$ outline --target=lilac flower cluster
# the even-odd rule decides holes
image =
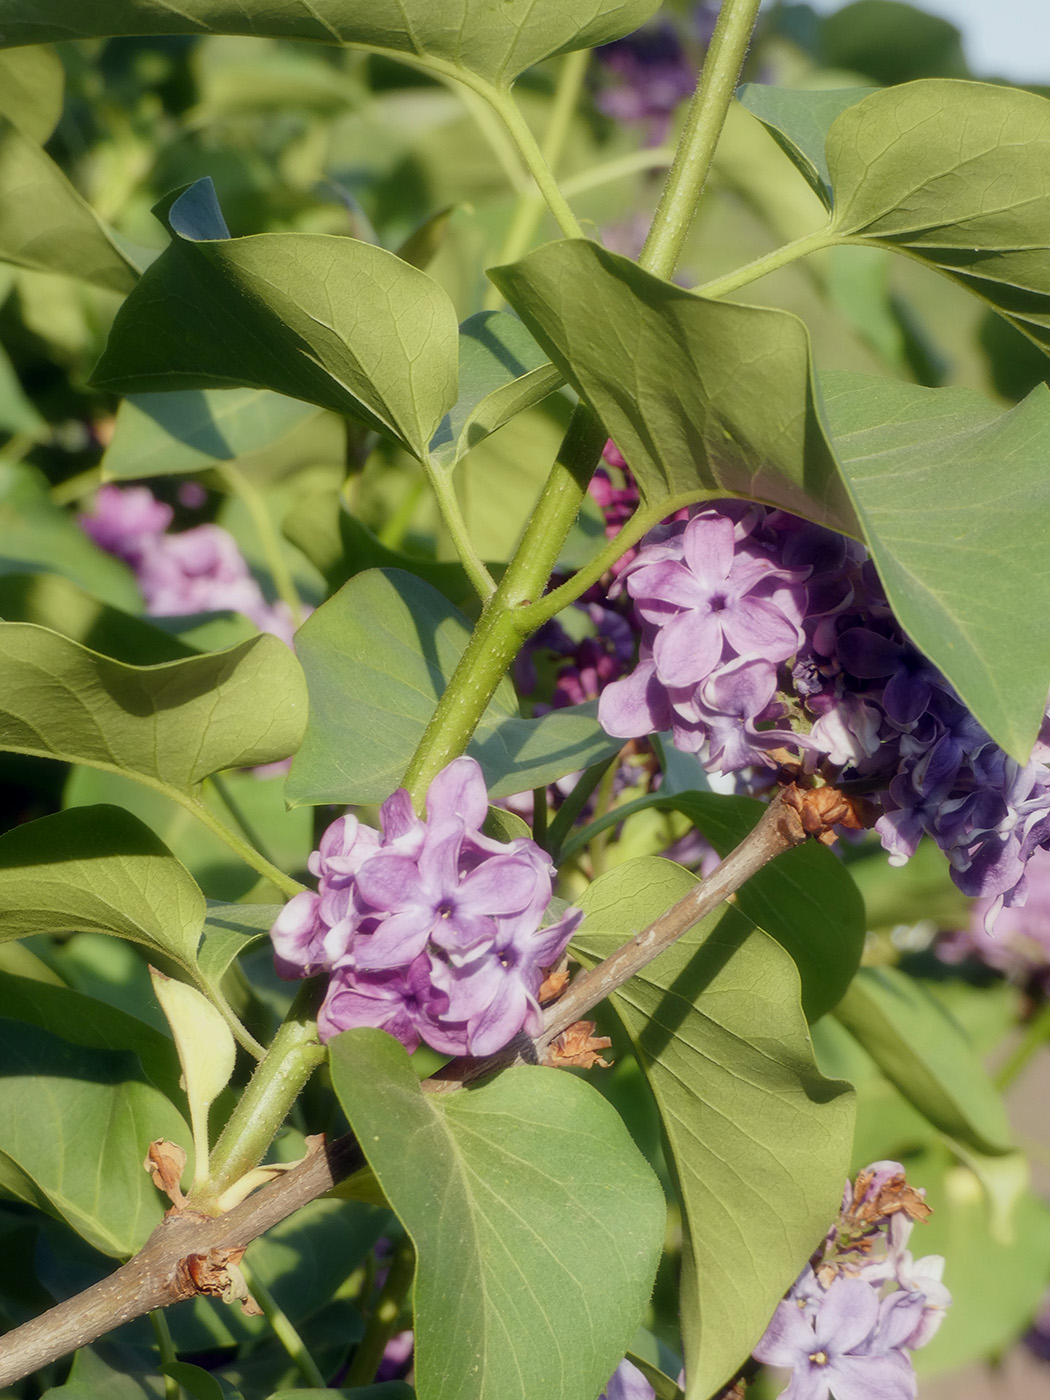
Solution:
[[[572,909],[548,927],[539,927],[552,895],[553,868],[543,850],[527,837],[502,844],[481,833],[487,812],[487,795],[480,768],[472,758],[461,757],[449,764],[432,782],[426,798],[426,821],[415,816],[407,791],[399,788],[381,807],[381,833],[362,825],[354,814],[337,819],[327,830],[308,865],[319,881],[318,892],[300,892],[283,909],[271,931],[278,973],[291,979],[326,972],[330,982],[318,1019],[322,1040],[350,1027],[369,1026],[386,1030],[413,1051],[421,1040],[444,1054],[493,1054],[523,1029],[534,1036],[543,1028],[538,996],[547,970],[557,963],[582,914]]]
[[[632,674],[608,684],[600,697],[599,719],[609,733],[626,738],[670,730],[677,747],[701,754],[709,771],[736,772],[756,766],[776,767],[786,749],[831,781],[861,783],[883,808],[876,828],[893,864],[905,863],[925,832],[947,853],[956,885],[966,894],[988,898],[988,919],[1026,899],[1025,866],[1036,850],[1050,847],[1050,727],[1027,765],[1015,763],[990,739],[946,681],[908,640],[892,612],[873,567],[858,544],[782,511],[740,501],[722,501],[653,530],[617,578],[609,593],[632,598],[640,634],[639,662]]]
[[[202,524],[178,533],[169,533],[173,508],[155,499],[147,487],[122,488],[107,484],[97,491],[93,512],[79,516],[80,525],[101,548],[126,562],[135,572],[150,616],[172,616],[226,610],[243,613],[262,631],[271,632],[291,647],[294,624],[290,611],[284,602],[268,603],[231,534],[215,524]]]
[[[666,137],[675,108],[693,92],[697,77],[696,67],[684,50],[674,26],[666,20],[648,26],[627,37],[597,49],[598,59],[610,78],[595,96],[598,109],[616,122],[644,126],[647,144],[656,146]]]
[[[914,1260],[907,1246],[914,1222],[930,1214],[921,1194],[908,1186],[900,1163],[880,1160],[859,1174],[854,1184],[847,1182],[840,1215],[820,1248],[779,1306],[753,1354],[761,1363],[792,1368],[792,1378],[781,1400],[827,1400],[830,1391],[839,1400],[914,1400],[916,1380],[909,1353],[927,1344],[940,1326],[952,1297],[941,1281],[944,1261],[940,1255]]]
[[[1025,904],[1003,909],[996,920],[994,936],[985,927],[995,901],[989,898],[978,900],[973,907],[970,922],[966,928],[954,930],[937,939],[933,946],[934,953],[945,963],[958,964],[968,959],[975,959],[1022,987],[1042,990],[1043,996],[1050,996],[1050,850],[1040,847],[1033,852],[1025,867],[1026,895]]]

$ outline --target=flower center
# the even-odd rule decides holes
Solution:
[[[823,1351],[818,1351],[809,1355],[808,1359],[816,1365],[821,1366],[826,1365],[828,1361],[827,1353]]]

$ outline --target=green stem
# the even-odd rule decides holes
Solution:
[[[675,269],[713,158],[758,14],[761,0],[724,0],[699,81],[689,109],[683,134],[639,262],[643,269],[669,279]]]
[[[1028,1023],[1020,1041],[994,1076],[996,1087],[1002,1092],[1010,1086],[1035,1054],[1050,1038],[1050,1000],[1047,1000]]]
[[[295,627],[299,627],[303,620],[302,604],[282,546],[282,541],[267,507],[260,494],[244,474],[231,463],[222,465],[221,473],[233,492],[241,499],[251,517],[260,541],[269,570],[279,597],[284,601],[290,610]]]
[[[165,786],[157,785],[167,796],[171,797],[196,818],[240,857],[247,865],[272,882],[289,899],[306,887],[286,874],[228,827],[202,802],[191,796]]]
[[[568,199],[608,183],[636,174],[669,167],[673,162],[675,151],[670,147],[659,146],[642,149],[597,165],[576,175],[566,178],[562,183],[562,190]]]
[[[776,271],[809,254],[845,241],[827,227],[799,238],[758,258],[726,275],[693,288],[695,294],[711,299],[725,296],[762,277]]]
[[[607,772],[613,770],[618,753],[586,770],[566,798],[550,826],[545,845],[553,863],[560,865],[563,859],[563,845],[588,800]]]
[[[209,780],[216,794],[241,830],[244,836],[264,859],[273,864],[272,857],[240,805],[234,797],[222,775],[213,773]]]
[[[515,145],[489,97],[487,89],[476,83],[458,82],[454,77],[445,79],[466,107],[471,116],[491,146],[513,191],[520,196],[527,196],[531,190],[527,172],[522,168]]]
[[[550,166],[511,93],[494,88],[482,89],[482,94],[503,122],[519,153],[563,235],[568,238],[584,238],[583,230],[556,181]]]
[[[163,1369],[177,1362],[177,1355],[166,1317],[162,1309],[153,1309],[148,1315],[155,1335],[163,1378],[164,1394],[165,1400],[179,1400],[180,1390],[178,1382]]]
[[[313,983],[306,983],[299,991],[265,1058],[260,1062],[212,1151],[207,1199],[198,1199],[191,1194],[191,1205],[199,1209],[213,1209],[219,1197],[231,1186],[260,1163],[299,1094],[327,1053],[318,1041],[315,1019],[316,989]]]
[[[464,752],[488,704],[524,640],[536,627],[528,605],[542,595],[565,539],[581,507],[587,486],[606,440],[605,430],[589,409],[578,404],[569,423],[558,457],[507,571],[485,607],[408,768],[404,781],[415,803],[420,804],[431,780],[452,758]]]
[[[80,500],[90,494],[102,484],[101,468],[97,465],[81,472],[53,486],[49,493],[52,503],[63,507]],[[1,455],[8,459],[13,444],[19,440],[12,438],[5,446]],[[21,460],[17,455],[13,460]]]
[[[370,1385],[374,1380],[385,1349],[397,1328],[405,1298],[411,1286],[415,1271],[415,1252],[410,1240],[406,1236],[397,1248],[378,1301],[348,1369],[345,1384],[347,1388]]]
[[[277,1338],[309,1387],[322,1390],[327,1388],[327,1382],[295,1327],[246,1259],[241,1261],[240,1268],[250,1293],[258,1304]]]
[[[434,493],[444,523],[450,535],[459,558],[471,584],[483,603],[495,593],[496,584],[470,538],[451,476],[440,468],[425,462],[424,467]]]

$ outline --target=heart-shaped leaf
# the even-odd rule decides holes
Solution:
[[[377,1180],[416,1246],[415,1315],[415,1387],[420,1400],[569,1400],[598,1394],[622,1357],[647,1303],[666,1228],[664,1194],[615,1111],[590,1085],[560,1071],[527,1066],[508,1070],[483,1087],[446,1095],[425,1094],[402,1046],[382,1031],[354,1029],[330,1042],[332,1082]]]
[[[230,238],[209,179],[185,189],[166,212],[173,243],[151,266],[117,315],[108,346],[93,376],[97,386],[126,393],[242,386],[270,390],[360,419],[420,456],[457,394],[457,324],[451,299],[432,278],[381,248],[341,236],[282,233]]]
[[[614,999],[656,1098],[668,1144],[683,1215],[682,1313],[688,1400],[704,1400],[730,1377],[759,1338],[780,1298],[827,1229],[839,1206],[853,1132],[853,1104],[850,1086],[823,1078],[817,1069],[799,1003],[798,975],[788,954],[735,909],[725,907],[686,934],[616,993]],[[628,862],[596,880],[578,901],[587,916],[570,946],[589,964],[603,959],[696,885],[692,875],[666,860],[647,858]]]
[[[466,647],[470,632],[468,620],[424,581],[396,570],[372,570],[357,575],[308,619],[296,639],[310,695],[310,720],[285,787],[289,803],[362,803],[382,801],[399,785],[448,679]],[[597,723],[595,704],[572,706],[532,720],[521,719],[512,686],[503,681],[466,751],[479,761],[491,796],[502,796],[544,785],[616,753],[621,742],[606,735]]]
[[[833,198],[825,153],[825,141],[830,126],[845,109],[856,104],[873,91],[870,87],[806,90],[745,82],[738,88],[736,96],[743,106],[759,119],[792,161],[828,209],[832,208]]]

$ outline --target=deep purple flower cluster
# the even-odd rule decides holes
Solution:
[[[697,77],[696,67],[684,51],[676,31],[668,21],[662,21],[646,27],[627,37],[597,49],[598,60],[613,80],[603,85],[596,98],[598,109],[617,122],[644,125],[648,144],[656,145],[665,139],[675,107],[693,92]]]
[[[175,616],[211,611],[236,610],[249,618],[262,631],[271,632],[291,647],[294,624],[286,603],[268,603],[231,534],[215,524],[202,524],[178,533],[169,533],[173,508],[155,499],[147,487],[122,488],[107,484],[98,490],[92,513],[79,516],[81,526],[101,548],[123,560],[132,568],[140,585],[148,613],[153,616]]]
[[[840,1215],[820,1248],[779,1306],[753,1354],[763,1363],[792,1369],[792,1378],[781,1400],[826,1400],[831,1391],[838,1400],[914,1400],[916,1381],[909,1353],[927,1344],[939,1327],[952,1298],[940,1280],[945,1262],[940,1255],[914,1260],[906,1247],[915,1221],[929,1214],[920,1194],[907,1185],[903,1168],[896,1161],[875,1162],[846,1187]]]
[[[948,854],[954,881],[965,894],[987,897],[990,922],[1004,905],[1024,904],[1026,864],[1036,850],[1050,847],[1050,731],[1045,732],[1030,763],[1021,766],[1006,755],[973,718],[950,685],[911,644],[893,614],[872,565],[858,544],[782,511],[738,501],[716,502],[652,532],[612,586],[611,597],[623,590],[632,598],[640,632],[639,661],[634,673],[605,687],[598,716],[609,733],[627,738],[670,729],[677,747],[700,754],[709,770],[728,773],[778,761],[770,751],[786,748],[834,782],[860,782],[883,807],[876,828],[893,864],[907,861],[925,832]]]
[[[583,914],[571,909],[549,927],[539,927],[551,899],[553,867],[540,847],[526,837],[502,844],[481,833],[487,812],[487,794],[479,766],[472,758],[456,758],[432,781],[426,798],[426,821],[415,816],[407,791],[399,788],[381,807],[381,834],[349,814],[331,824],[309,861],[319,889],[298,894],[283,909],[271,931],[278,973],[291,979],[327,972],[330,985],[318,1018],[322,1040],[351,1027],[370,1026],[385,1029],[413,1051],[421,1040],[444,1054],[488,1055],[503,1047],[521,1029],[534,1036],[543,1028],[538,996],[547,969],[556,964]]]

